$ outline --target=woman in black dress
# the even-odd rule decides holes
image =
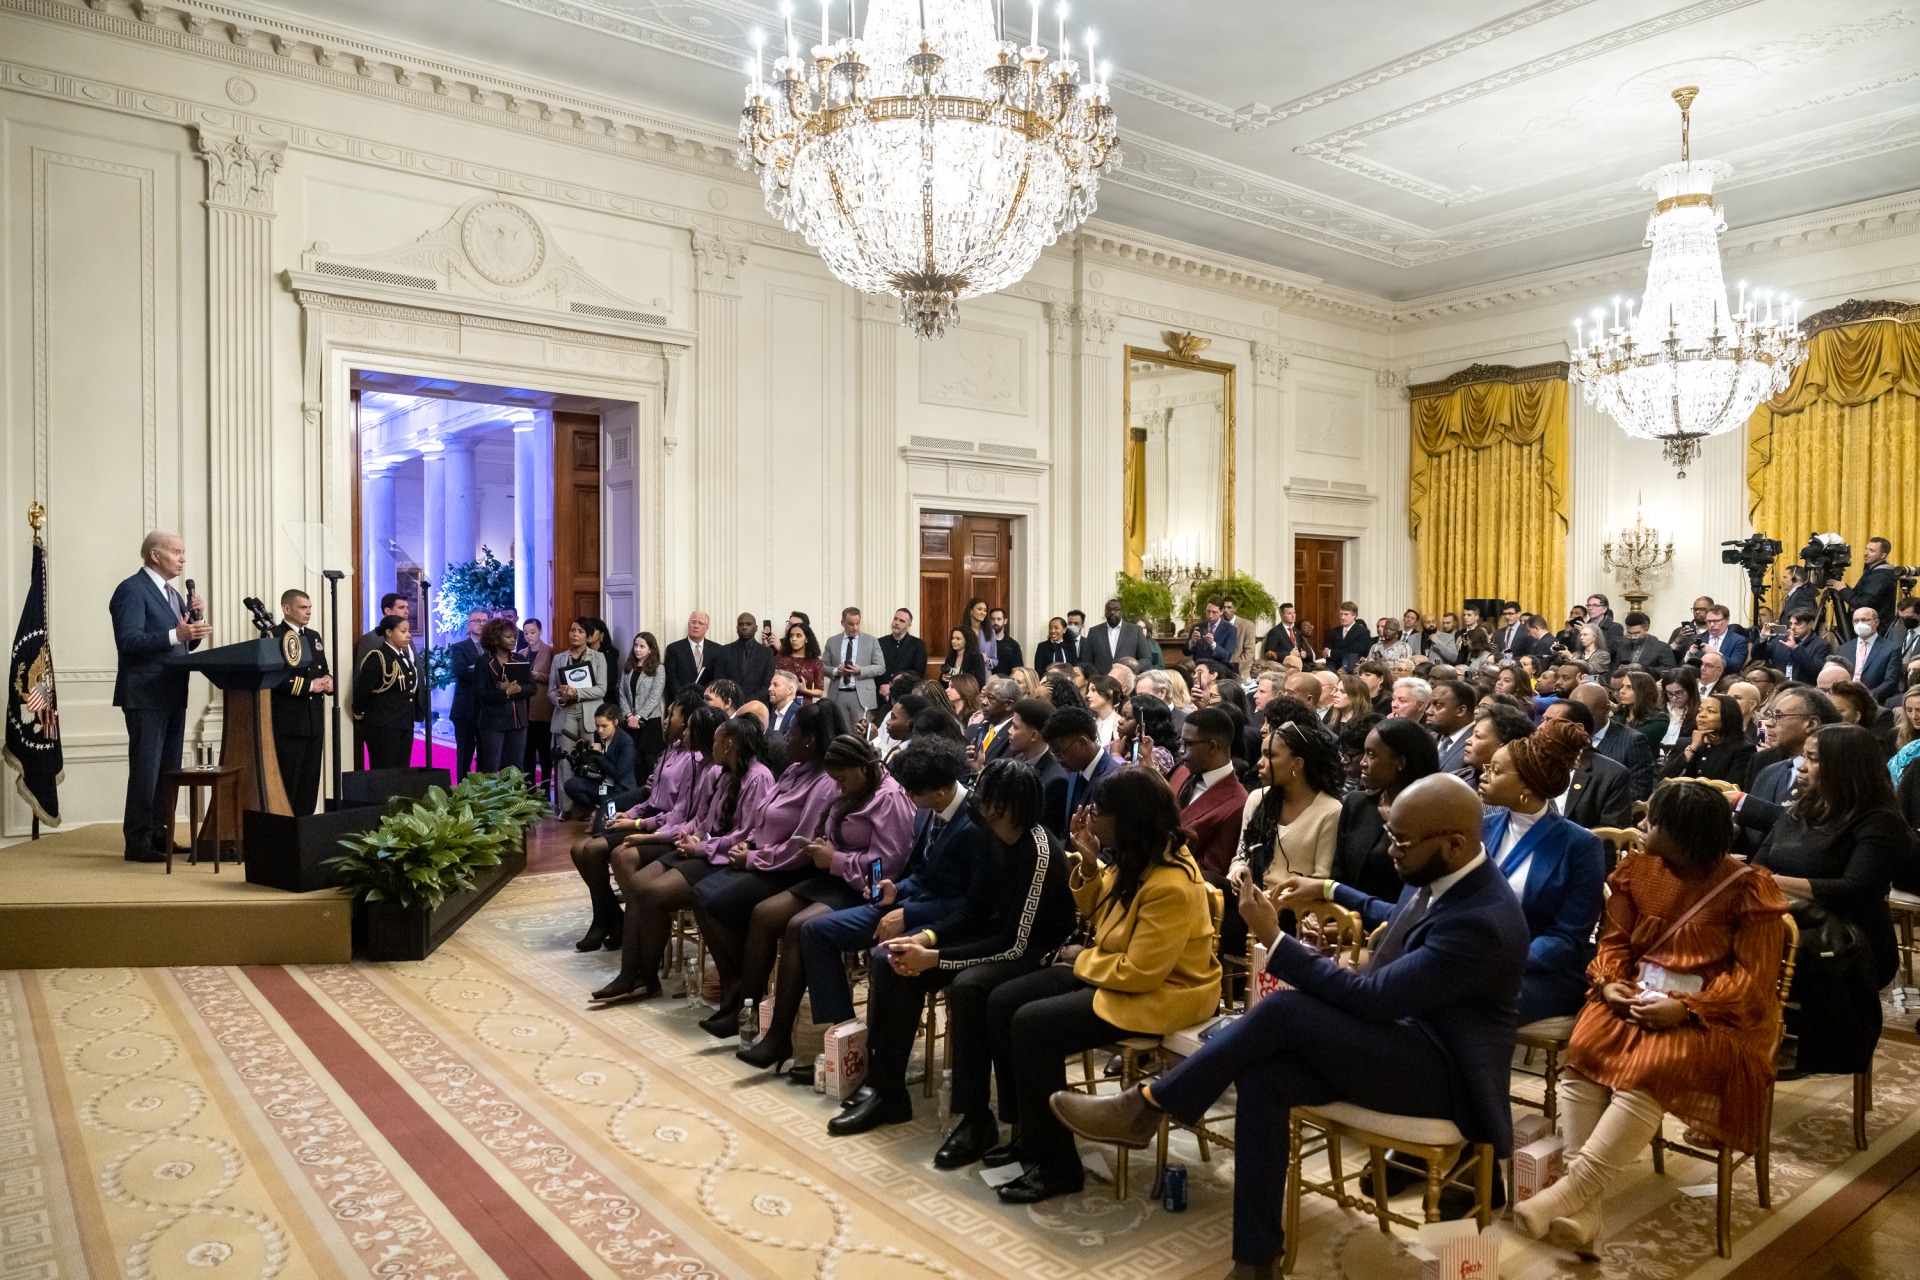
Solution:
[[[1384,817],[1398,795],[1411,783],[1438,771],[1438,753],[1433,737],[1413,719],[1394,717],[1382,720],[1368,732],[1359,762],[1359,790],[1343,798],[1331,878],[1388,902],[1396,901],[1403,885],[1388,851]]]
[[[1740,823],[1767,833],[1752,863],[1768,869],[1791,903],[1802,934],[1800,958],[1786,1021],[1787,1033],[1796,1039],[1796,1066],[1799,1073],[1852,1074],[1869,1068],[1881,1030],[1880,990],[1894,978],[1899,958],[1887,898],[1893,879],[1912,863],[1914,838],[1898,808],[1888,772],[1870,731],[1854,725],[1827,725],[1806,740],[1797,797],[1784,808],[1748,796],[1737,813]],[[1831,930],[1822,938],[1822,922],[1827,916],[1864,934],[1866,956],[1852,966],[1821,955],[1834,941]]]
[[[1078,661],[1077,641],[1067,633],[1065,620],[1059,617],[1053,617],[1048,620],[1047,639],[1036,646],[1032,665],[1036,670],[1044,672],[1054,665],[1062,663],[1072,664]]]
[[[509,678],[508,664],[514,662],[518,629],[504,618],[488,622],[480,637],[484,658],[476,667],[479,735],[478,772],[497,773],[506,765],[518,766],[523,760],[532,687]]]
[[[987,678],[985,662],[980,652],[977,634],[969,628],[955,627],[950,630],[949,648],[942,665],[941,676],[943,681],[949,682],[953,676],[963,674],[971,677],[980,685],[984,685]]]
[[[1738,700],[1726,694],[1710,694],[1701,697],[1690,734],[1669,753],[1663,769],[1664,776],[1711,779],[1742,785],[1756,749],[1745,735],[1743,710]]]
[[[407,768],[412,761],[413,725],[424,717],[424,683],[420,677],[411,645],[410,624],[405,617],[388,615],[376,627],[382,642],[371,647],[361,660],[354,683],[352,716],[359,721],[368,750],[370,769]]]

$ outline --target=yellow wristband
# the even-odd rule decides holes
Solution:
[[[1323,900],[1330,901],[1334,900],[1336,886],[1337,882],[1332,879],[1328,879],[1323,882]]]
[[[924,940],[922,945],[928,948],[932,948],[937,942],[936,935],[932,929],[922,930],[921,935]]]

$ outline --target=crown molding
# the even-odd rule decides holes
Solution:
[[[1407,399],[1412,401],[1443,396],[1466,386],[1492,383],[1513,384],[1538,381],[1567,381],[1569,366],[1566,361],[1544,363],[1523,367],[1504,365],[1473,364],[1437,381],[1409,385],[1406,389]]]

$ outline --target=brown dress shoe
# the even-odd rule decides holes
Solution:
[[[1138,1149],[1147,1146],[1158,1134],[1164,1113],[1148,1103],[1142,1086],[1136,1085],[1117,1095],[1099,1096],[1064,1090],[1054,1093],[1050,1100],[1051,1109],[1063,1124],[1078,1135],[1094,1142]]]

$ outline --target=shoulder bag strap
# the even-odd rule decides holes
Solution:
[[[1643,960],[1654,954],[1719,895],[1738,881],[1756,869],[1750,864],[1743,864],[1709,890],[1686,912],[1667,929],[1642,955]]]

